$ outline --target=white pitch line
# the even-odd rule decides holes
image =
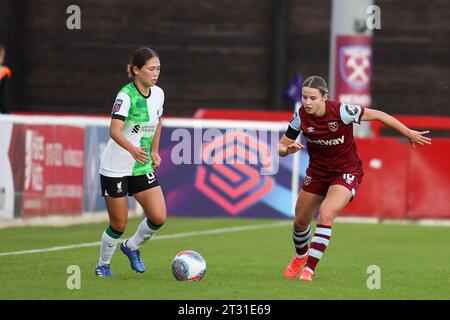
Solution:
[[[227,228],[222,228],[214,229],[206,231],[197,231],[164,235],[156,236],[151,241],[159,240],[180,238],[187,237],[208,235],[242,231],[276,227],[288,225],[293,223],[290,221],[282,221],[275,223],[233,227]],[[5,256],[27,254],[65,250],[87,247],[99,246],[101,242],[96,242],[84,243],[61,246],[58,246],[40,249],[25,250],[12,252],[6,252],[0,253],[0,256]]]

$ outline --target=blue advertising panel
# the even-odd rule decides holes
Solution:
[[[90,212],[105,211],[106,209],[101,192],[99,170],[101,155],[109,139],[109,127],[99,126],[87,126],[85,129],[85,177],[84,181],[85,185],[84,190],[84,212]]]
[[[261,130],[190,128],[176,128],[164,127],[160,143],[161,167],[155,172],[165,195],[168,214],[176,216],[202,216],[280,218],[293,218],[291,187],[292,179],[293,157],[279,158],[277,152],[277,146],[283,132]],[[300,157],[299,183],[303,181],[308,160],[307,152],[302,151]]]

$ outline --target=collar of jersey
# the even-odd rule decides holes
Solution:
[[[133,85],[137,91],[143,98],[148,99],[150,97],[151,93],[151,88],[149,88],[149,92],[148,96],[143,95],[139,90],[134,81],[133,82],[132,81]]]

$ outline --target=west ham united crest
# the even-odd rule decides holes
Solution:
[[[304,184],[307,185],[309,185],[311,182],[311,177],[309,176],[305,176],[304,180]]]
[[[361,45],[350,45],[348,46],[344,46],[340,48],[340,52],[339,67],[341,76],[346,83],[346,84],[356,90],[363,90],[370,84],[371,70],[371,49],[369,46]]]
[[[338,123],[336,122],[328,122],[328,126],[330,131],[335,132],[338,130]]]

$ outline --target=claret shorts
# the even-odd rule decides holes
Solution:
[[[343,186],[347,188],[351,192],[354,197],[362,180],[363,174],[362,170],[358,172],[341,173],[329,174],[326,173],[320,174],[313,172],[308,168],[302,185],[302,189],[307,192],[308,192],[323,196],[327,196],[326,195],[330,186],[338,184]]]

